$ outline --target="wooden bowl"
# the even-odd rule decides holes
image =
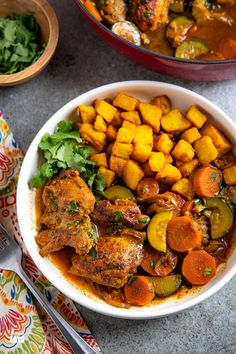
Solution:
[[[43,44],[45,44],[45,49],[43,53],[38,60],[27,68],[19,72],[13,74],[5,75],[0,75],[0,86],[11,86],[23,83],[31,79],[37,75],[47,66],[51,59],[55,51],[58,42],[59,32],[59,27],[57,18],[55,13],[53,9],[46,0],[0,0],[0,16],[4,17],[14,13],[18,15],[25,12],[28,12],[33,14],[41,30],[41,39]]]

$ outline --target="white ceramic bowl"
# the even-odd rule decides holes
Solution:
[[[134,319],[141,319],[154,318],[175,313],[188,308],[196,304],[209,297],[227,283],[236,272],[236,252],[235,250],[227,263],[226,268],[215,276],[212,281],[202,288],[199,292],[180,299],[171,299],[161,304],[147,307],[124,309],[111,306],[96,297],[77,288],[67,281],[56,267],[46,258],[41,257],[35,239],[36,232],[35,219],[35,193],[29,187],[28,182],[31,176],[35,173],[39,166],[40,162],[37,148],[41,138],[46,133],[53,133],[57,123],[63,119],[68,119],[72,116],[75,109],[79,104],[91,104],[95,98],[113,97],[118,91],[123,91],[140,99],[148,101],[155,96],[165,94],[169,96],[172,102],[174,107],[178,107],[184,111],[192,104],[196,104],[200,106],[212,116],[212,122],[224,132],[234,145],[234,153],[236,153],[236,127],[232,120],[220,109],[208,100],[197,94],[181,87],[159,82],[145,81],[127,81],[107,85],[94,89],[81,95],[68,103],[52,116],[37,134],[29,148],[24,160],[19,178],[17,196],[17,210],[20,228],[25,244],[31,256],[35,263],[44,275],[49,279],[51,283],[67,296],[76,302],[90,309],[103,314],[115,317]]]

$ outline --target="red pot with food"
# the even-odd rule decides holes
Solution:
[[[154,71],[184,79],[200,81],[211,81],[232,79],[236,77],[236,0],[220,0],[210,1],[207,6],[203,0],[195,0],[189,5],[183,0],[166,1],[164,5],[159,5],[164,2],[154,0],[134,1],[117,0],[110,4],[102,0],[95,1],[89,0],[82,1],[74,0],[79,10],[93,28],[111,45],[119,52],[132,61]],[[156,9],[159,15],[153,14]]]

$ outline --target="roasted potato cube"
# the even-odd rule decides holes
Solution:
[[[230,142],[219,129],[218,129],[211,124],[207,124],[207,125],[203,127],[202,134],[204,136],[210,136],[218,152],[218,155],[221,156],[225,154],[231,150],[232,148],[232,146]]]
[[[217,168],[221,169],[222,170],[229,166],[236,165],[236,159],[233,153],[231,152],[230,152],[226,154],[217,158],[214,162]]]
[[[203,136],[203,137],[196,141],[195,140],[194,146],[196,154],[199,160],[202,165],[207,165],[218,157],[218,152],[216,148],[213,143],[212,139],[208,136]]]
[[[173,157],[184,162],[187,162],[192,160],[195,154],[194,150],[190,144],[186,141],[182,139],[181,138],[175,146],[172,152],[172,157]]]
[[[88,123],[83,123],[80,128],[80,132],[81,136],[84,140],[89,142],[93,144],[95,146],[96,150],[100,151],[106,143],[106,134],[102,132],[96,131],[92,125]]]
[[[164,153],[165,154],[169,154],[171,151],[174,145],[173,141],[170,138],[168,134],[164,133],[157,137],[157,141],[155,138],[154,141],[154,145],[153,147],[155,151],[160,151]]]
[[[95,154],[90,157],[90,161],[91,160],[97,164],[98,166],[107,168],[108,166],[107,160],[106,153],[98,153],[100,154]]]
[[[109,124],[106,130],[106,134],[108,139],[111,141],[116,139],[117,134],[117,130],[113,125]]]
[[[164,166],[166,162],[165,159],[165,154],[164,156],[163,152],[152,152],[149,159],[149,165],[151,170],[155,172],[158,172],[163,169]]]
[[[228,167],[223,170],[223,176],[224,180],[227,185],[235,185],[236,183],[236,165],[234,165],[229,167]]]
[[[168,154],[163,156],[165,156],[165,161],[166,163],[170,163],[170,165],[173,161],[173,159],[171,155]]]
[[[123,172],[123,170],[125,166],[128,161],[122,158],[112,155],[110,157],[109,165],[111,170],[117,174],[117,175],[121,177]]]
[[[143,173],[144,171],[144,176],[147,177],[155,177],[155,172],[153,172],[150,168],[149,161],[147,161],[141,165],[142,167]]]
[[[115,173],[112,171],[106,168],[102,167],[101,166],[98,170],[98,174],[99,173],[103,174],[105,180],[105,184],[106,188],[110,187],[114,181],[115,179]]]
[[[181,136],[181,138],[185,140],[190,144],[191,144],[197,140],[201,138],[201,135],[196,127],[193,127],[189,129],[184,132]]]
[[[97,131],[106,132],[107,128],[107,126],[105,120],[101,117],[103,116],[97,115],[94,123],[94,127]]]
[[[135,124],[128,121],[124,120],[122,124],[122,127],[125,128],[126,128],[135,132],[136,132],[136,126]]]
[[[126,111],[134,111],[136,108],[139,102],[138,100],[133,97],[131,97],[121,92],[115,97],[113,101],[113,105],[122,109]]]
[[[152,100],[152,104],[161,109],[163,114],[164,115],[168,114],[171,110],[171,104],[170,99],[165,95],[161,95],[163,96],[159,96],[155,97],[153,101]]]
[[[190,180],[186,178],[182,178],[173,185],[171,190],[178,193],[188,200],[191,200],[194,196],[194,190],[193,185]]]
[[[93,106],[79,105],[78,107],[78,111],[77,111],[79,116],[80,116],[83,123],[94,123],[96,116],[96,112],[94,107]]]
[[[174,109],[167,114],[161,117],[161,125],[162,129],[169,133],[176,134],[180,133],[184,131],[192,126],[192,124],[190,121],[183,117],[182,113],[178,110],[180,109]]]
[[[117,128],[118,128],[122,125],[123,121],[123,119],[121,117],[121,112],[117,111],[114,118],[113,119],[113,120],[109,123],[113,126]]]
[[[131,130],[122,126],[118,131],[117,134],[116,141],[122,143],[126,143],[128,144],[132,143],[133,140],[135,135],[135,130]]]
[[[112,151],[112,155],[123,158],[124,159],[129,159],[129,158],[133,151],[133,146],[132,144],[128,144],[122,143],[116,141],[113,146]]]
[[[149,145],[153,146],[153,131],[151,127],[147,125],[139,125],[141,126],[137,126],[134,139],[133,142],[136,143],[141,143],[145,145]]]
[[[139,108],[142,116],[142,120],[144,124],[145,123],[151,126],[155,132],[159,132],[160,130],[160,121],[162,114],[162,113],[161,109],[151,104],[147,103],[140,103]]]
[[[159,181],[166,184],[173,184],[179,180],[180,180],[182,176],[179,170],[174,166],[170,164],[165,164],[163,169],[157,173],[156,177],[155,178]]]
[[[193,106],[190,107],[186,115],[186,117],[193,125],[199,129],[202,127],[205,122],[206,122],[207,118],[197,107],[193,105]]]
[[[115,107],[103,100],[101,100],[97,99],[95,102],[95,108],[98,114],[100,115],[109,123],[113,120],[117,111],[117,110]]]
[[[123,112],[122,111],[121,116],[123,119],[135,124],[135,125],[139,125],[141,124],[141,120],[138,112],[136,111],[132,111],[128,112]]]
[[[144,176],[144,174],[141,167],[139,166],[137,162],[130,160],[129,160],[125,166],[123,172],[123,179],[125,183],[131,190],[135,190],[139,182]]]
[[[141,143],[140,144],[139,142],[134,144],[134,148],[132,156],[133,159],[140,162],[144,162],[148,160],[151,154],[152,150],[152,146]]]
[[[181,166],[178,167],[183,176],[186,177],[190,175],[191,175],[194,170],[199,164],[199,160],[196,158],[194,158],[194,159],[188,162],[182,163]]]

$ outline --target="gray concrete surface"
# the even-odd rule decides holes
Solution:
[[[177,84],[201,94],[211,100],[224,110],[230,117],[236,121],[236,81],[209,83],[200,83],[177,80],[148,71],[130,62],[122,57],[101,40],[82,18],[76,9],[72,0],[49,0],[56,10],[60,24],[60,39],[57,51],[53,61],[42,74],[30,82],[21,86],[8,88],[0,88],[0,107],[10,118],[10,123],[15,135],[21,146],[25,151],[38,130],[54,112],[71,99],[88,90],[107,83],[132,79],[150,79]],[[177,353],[188,354],[227,354],[236,353],[236,277],[234,277],[222,290],[204,302],[182,313],[169,317],[146,321],[132,321],[109,318],[92,312],[82,307],[81,311],[105,354],[173,354]]]

